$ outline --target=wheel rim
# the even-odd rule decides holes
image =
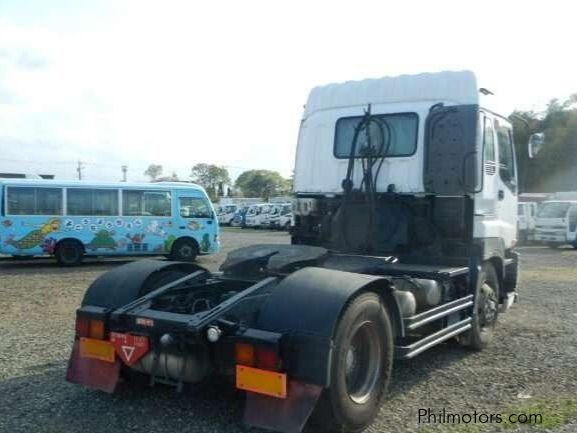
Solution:
[[[188,258],[193,256],[193,251],[194,251],[192,246],[187,244],[183,244],[185,245],[180,246],[179,251],[179,255],[184,258]]]
[[[347,390],[350,399],[357,404],[363,404],[370,398],[377,384],[381,369],[381,361],[382,355],[381,348],[381,344],[377,330],[372,322],[367,321],[358,325],[353,332],[349,347],[346,353],[345,362],[345,378]]]
[[[62,252],[62,256],[65,262],[73,262],[77,260],[78,254],[77,248],[73,246],[67,246],[63,248]]]
[[[481,290],[481,295],[479,305],[478,313],[479,319],[479,324],[482,330],[483,329],[492,327],[495,323],[497,314],[497,302],[495,293],[494,289],[487,283],[484,283]]]

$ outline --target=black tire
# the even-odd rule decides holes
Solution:
[[[474,350],[480,351],[485,349],[491,342],[494,336],[494,332],[499,313],[499,306],[500,286],[498,277],[494,264],[487,262],[483,265],[480,277],[481,281],[476,294],[472,320],[472,328],[465,333],[458,336],[458,339],[461,344]]]
[[[335,337],[335,348],[332,361],[331,376],[331,386],[323,391],[311,421],[324,431],[337,432],[357,432],[366,428],[375,418],[384,399],[390,379],[393,360],[393,343],[392,328],[387,312],[378,295],[371,293],[365,293],[353,300],[346,309],[337,326]]]
[[[78,265],[82,262],[84,255],[84,249],[80,242],[71,240],[65,240],[57,244],[55,252],[55,256],[58,263],[63,266],[74,266]]]
[[[198,248],[197,244],[193,241],[189,239],[178,239],[173,244],[170,256],[171,260],[184,261],[194,261],[198,253]]]

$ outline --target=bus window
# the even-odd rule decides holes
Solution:
[[[171,192],[165,191],[123,190],[122,194],[123,206],[123,215],[128,216],[171,216]]]
[[[211,210],[206,201],[200,198],[188,197],[180,197],[179,201],[180,209],[180,215],[185,218],[212,218],[212,214]]]
[[[114,216],[118,215],[118,190],[102,189],[86,189],[74,188],[67,190],[67,214],[75,216],[88,216],[92,215],[97,216]]]
[[[63,211],[62,189],[57,188],[27,187],[7,187],[7,215],[62,215]]]

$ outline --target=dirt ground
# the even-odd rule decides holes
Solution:
[[[389,396],[370,432],[486,432],[513,431],[570,433],[577,431],[577,266],[577,251],[570,249],[551,250],[539,247],[524,247],[522,251],[522,267],[519,303],[501,317],[494,345],[482,353],[469,352],[451,343],[437,347],[408,362],[397,362],[394,368]],[[88,284],[102,273],[127,261],[119,259],[90,259],[78,268],[60,268],[50,259],[41,259],[18,262],[7,258],[0,258],[0,432],[94,432],[98,433],[143,432],[258,432],[242,426],[243,395],[225,384],[213,382],[195,386],[181,394],[168,387],[149,388],[144,385],[121,389],[117,394],[108,395],[64,382],[64,374],[73,336],[74,313]],[[456,414],[500,414],[507,419],[510,414],[541,414],[543,422],[538,425],[474,422],[459,425],[419,422],[419,411],[428,410],[435,415],[444,410]],[[224,229],[222,236],[224,248],[219,255],[198,258],[200,264],[214,271],[229,250],[256,243],[287,243],[289,238],[285,233],[232,229]]]

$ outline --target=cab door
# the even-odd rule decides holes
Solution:
[[[207,198],[194,192],[182,191],[176,192],[177,202],[177,217],[176,226],[177,228],[175,236],[178,238],[184,236],[193,237],[198,244],[200,253],[211,253],[218,250],[218,226],[216,216],[212,207]]]
[[[499,222],[501,236],[504,242],[506,248],[512,248],[515,243],[517,235],[517,215],[518,191],[516,162],[514,150],[512,128],[509,122],[504,119],[494,116],[494,128],[496,140],[497,159],[495,180],[496,204],[496,215]]]

